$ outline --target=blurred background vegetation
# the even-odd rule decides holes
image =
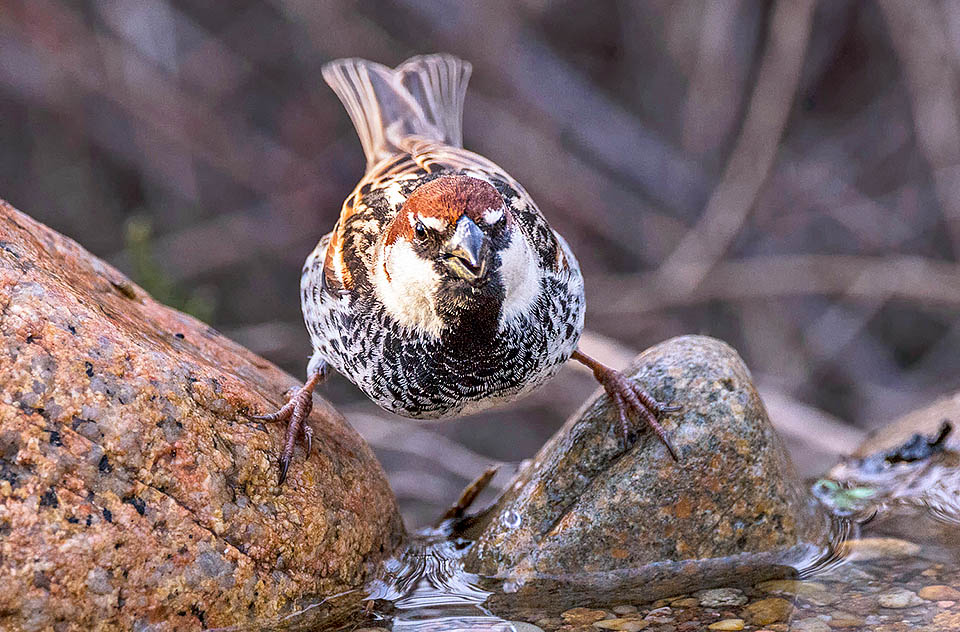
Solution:
[[[587,349],[621,367],[634,352],[673,335],[702,332],[728,340],[743,354],[802,471],[811,475],[851,448],[871,429],[960,386],[960,2],[944,0],[609,0],[361,1],[347,0],[0,0],[0,196],[120,267],[160,299],[194,314],[300,377],[310,351],[297,294],[301,261],[338,217],[340,204],[362,174],[363,154],[345,112],[319,76],[322,63],[340,56],[362,56],[393,65],[414,54],[448,50],[475,65],[465,112],[465,145],[498,162],[525,184],[553,224],[570,242],[587,277]],[[340,377],[323,390],[375,446],[413,526],[435,517],[488,462],[526,459],[595,388],[590,377],[570,368],[537,394],[507,408],[439,425],[418,425],[381,413]]]

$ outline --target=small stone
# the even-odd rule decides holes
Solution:
[[[934,629],[938,631],[945,630],[955,630],[960,629],[960,613],[949,611],[943,611],[935,615],[933,621]]]
[[[555,630],[561,626],[562,626],[564,622],[563,619],[556,617],[549,617],[547,618],[543,618],[536,621],[535,620],[535,624],[544,629],[550,631]]]
[[[953,601],[960,600],[960,591],[950,586],[944,585],[931,585],[921,589],[917,594],[920,598],[933,601]]]
[[[841,554],[846,556],[849,561],[868,561],[889,558],[900,558],[913,556],[920,552],[921,546],[915,543],[896,538],[876,537],[878,538],[865,538],[857,540],[850,540],[843,543],[839,549]]]
[[[922,604],[923,600],[919,598],[917,594],[911,591],[904,589],[894,589],[881,594],[877,598],[878,604],[882,607],[896,609],[900,609]]]
[[[822,606],[829,605],[839,600],[840,596],[834,591],[830,591],[824,584],[810,581],[788,580],[771,580],[757,584],[756,588],[765,592],[794,595],[815,605]]]
[[[792,623],[791,632],[830,632],[831,628],[826,622],[818,618],[809,618],[807,619],[799,620]]]
[[[544,630],[536,625],[531,623],[519,621],[512,621],[511,624],[515,632],[544,632]]]
[[[705,607],[715,607],[740,606],[748,602],[747,598],[741,590],[732,588],[720,588],[701,591],[696,593],[699,605]]]
[[[752,603],[744,609],[748,620],[755,625],[765,625],[786,620],[792,612],[793,608],[792,604],[787,600],[780,598],[768,598]]]
[[[956,603],[956,601],[937,601],[936,604],[939,608],[941,608],[945,609],[953,607]]]
[[[611,609],[616,614],[620,615],[633,614],[638,612],[638,607],[631,605],[619,605]]]
[[[649,621],[636,619],[618,618],[599,621],[593,623],[593,627],[602,629],[629,632],[638,632],[646,628],[650,625]]]
[[[671,602],[671,606],[675,607],[686,608],[695,607],[699,605],[698,599],[691,597],[687,597],[678,599]]]
[[[835,611],[831,614],[831,618],[828,624],[829,627],[835,629],[841,629],[845,628],[858,627],[864,624],[864,619],[856,616],[852,614],[840,611]]]
[[[940,570],[935,568],[928,568],[921,572],[920,575],[926,577],[936,577],[940,575]]]
[[[606,618],[607,612],[600,609],[593,609],[580,607],[564,611],[561,615],[564,622],[571,625],[588,625]]]
[[[711,630],[730,631],[738,631],[744,629],[745,623],[742,619],[725,619],[706,626]]]

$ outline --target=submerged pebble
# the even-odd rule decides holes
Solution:
[[[923,604],[924,602],[916,593],[902,588],[898,588],[880,594],[877,598],[878,604],[882,607],[896,609],[900,609]]]
[[[530,623],[519,621],[514,621],[510,623],[513,627],[515,632],[544,632],[544,630],[536,625]]]
[[[863,618],[844,611],[834,611],[831,615],[828,624],[830,628],[847,628],[858,627],[865,624],[865,622]]]
[[[709,630],[730,631],[736,631],[743,630],[745,626],[745,622],[741,619],[726,619],[711,624],[707,626]]]
[[[545,618],[542,618],[535,621],[536,625],[546,630],[550,631],[555,630],[564,624],[564,619],[557,617],[549,617]]]
[[[773,580],[757,584],[756,588],[765,592],[796,596],[803,600],[819,606],[829,605],[839,600],[839,595],[834,591],[829,590],[824,584],[811,581],[787,580]]]
[[[826,622],[818,618],[806,618],[808,619],[798,620],[791,623],[791,632],[831,632],[831,627]]]
[[[638,632],[645,629],[651,625],[651,622],[639,619],[618,618],[599,621],[593,623],[593,627],[608,630],[612,630],[624,632]]]
[[[691,597],[686,597],[670,601],[670,605],[675,607],[684,608],[696,607],[699,603],[698,599]]]
[[[848,541],[841,546],[840,552],[846,555],[848,561],[868,561],[887,558],[913,557],[921,550],[920,545],[902,539],[886,537],[875,537]]]
[[[608,614],[605,610],[585,608],[580,607],[567,610],[561,613],[561,617],[565,623],[575,625],[581,625],[590,624],[607,618]]]
[[[716,588],[697,592],[696,595],[700,606],[716,608],[730,606],[739,606],[747,603],[747,598],[741,590],[733,588]]]
[[[775,597],[761,600],[748,605],[744,610],[748,620],[755,625],[765,625],[775,623],[786,620],[790,615],[793,609],[792,603],[784,599]]]
[[[923,588],[917,593],[920,598],[928,600],[939,601],[955,601],[960,600],[960,591],[950,586],[942,585],[931,585]]]

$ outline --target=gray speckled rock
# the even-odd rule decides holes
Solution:
[[[706,337],[689,336],[672,339],[643,352],[627,372],[658,400],[682,405],[682,412],[665,419],[665,426],[682,459],[675,464],[657,438],[646,431],[626,453],[619,444],[612,407],[602,391],[576,414],[517,477],[506,493],[480,524],[479,536],[465,563],[478,573],[511,579],[516,587],[531,579],[558,578],[589,585],[593,579],[629,575],[633,581],[661,592],[708,586],[749,569],[756,576],[789,573],[786,567],[775,565],[796,563],[818,550],[814,543],[824,541],[828,522],[806,493],[770,424],[749,372],[735,351],[723,342]]]

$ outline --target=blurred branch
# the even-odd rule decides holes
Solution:
[[[873,300],[886,297],[914,301],[924,304],[960,307],[960,265],[911,256],[876,257],[835,255],[782,255],[721,262],[706,273],[701,283],[688,293],[677,292],[670,279],[664,279],[658,272],[641,275],[596,277],[586,281],[593,293],[606,297],[617,297],[603,303],[593,302],[590,309],[592,315],[635,315],[713,300],[739,300],[804,295],[844,295],[849,298]],[[678,272],[686,277],[703,272],[697,262],[689,264],[691,271],[681,267]]]
[[[842,420],[827,413],[820,409],[801,402],[779,390],[763,386],[763,381],[759,380],[759,391],[772,423],[776,429],[790,439],[798,440],[819,451],[839,456],[852,453],[866,436],[866,432],[850,426]]]
[[[470,479],[485,471],[492,465],[498,464],[495,460],[472,451],[460,444],[426,428],[421,424],[393,416],[389,417],[371,414],[367,405],[341,409],[342,414],[357,431],[373,446],[377,448],[397,451],[423,458],[435,463],[438,469],[460,477]]]
[[[670,285],[676,294],[692,293],[723,254],[742,226],[754,204],[757,195],[773,164],[799,81],[816,0],[779,0],[774,7],[767,38],[768,44],[763,57],[742,130],[720,182],[711,197],[703,214],[694,227],[687,233],[661,267],[660,272],[664,285]]]
[[[465,115],[467,136],[472,136],[471,130],[485,130],[474,138],[477,145],[471,148],[496,161],[524,182],[549,182],[551,186],[538,189],[536,198],[544,209],[548,209],[554,222],[567,220],[576,232],[567,235],[572,241],[592,233],[648,265],[659,259],[658,243],[678,239],[682,229],[681,223],[663,213],[633,187],[627,186],[590,156],[581,156],[564,145],[562,129],[553,129],[568,122],[523,115],[525,107],[514,99],[494,98],[476,89],[484,77],[478,77],[471,83]],[[375,24],[334,4],[305,3],[300,0],[273,0],[274,4],[295,15],[315,37],[316,48],[332,57],[344,49],[338,45],[345,33],[356,40],[377,42],[380,47],[388,36]],[[486,50],[480,58],[470,56],[479,74],[484,61],[492,64],[491,51]],[[658,237],[640,247],[637,243],[637,235]],[[524,95],[533,90],[542,90],[541,86],[521,86]],[[338,32],[332,40],[325,35],[330,29]],[[630,128],[638,125],[638,121],[629,121]],[[528,95],[532,99],[547,97]],[[390,40],[391,48],[399,45]]]
[[[450,3],[439,0],[398,0],[401,4],[431,27],[433,35],[448,47],[472,60],[477,68],[490,69],[492,74],[485,79],[498,81],[520,109],[532,109],[536,114],[530,117],[556,130],[559,136],[570,140],[567,148],[616,178],[634,184],[663,208],[689,211],[699,205],[706,196],[707,179],[699,164],[686,156],[631,112],[617,103],[557,54],[537,32],[526,27],[516,3],[500,1]],[[489,37],[461,38],[464,30],[486,33]]]
[[[792,440],[800,442],[817,451],[835,455],[849,454],[856,448],[865,436],[864,432],[845,425],[843,421],[817,408],[801,402],[776,388],[768,387],[758,387],[774,427]],[[587,354],[614,368],[623,369],[633,362],[638,352],[619,342],[591,331],[584,331],[579,347]],[[585,366],[574,363],[582,372],[590,372]]]
[[[714,150],[725,140],[735,124],[750,64],[737,64],[736,50],[741,43],[734,35],[738,25],[737,19],[745,4],[744,0],[732,0],[727,2],[709,2],[704,5],[696,64],[690,80],[684,107],[682,139],[684,148],[696,155]]]
[[[954,67],[941,13],[932,2],[904,2],[900,0],[878,0],[903,69],[911,100],[916,131],[920,146],[930,166],[937,196],[943,211],[952,241],[954,257],[960,258],[960,113],[957,75],[958,69]]]

